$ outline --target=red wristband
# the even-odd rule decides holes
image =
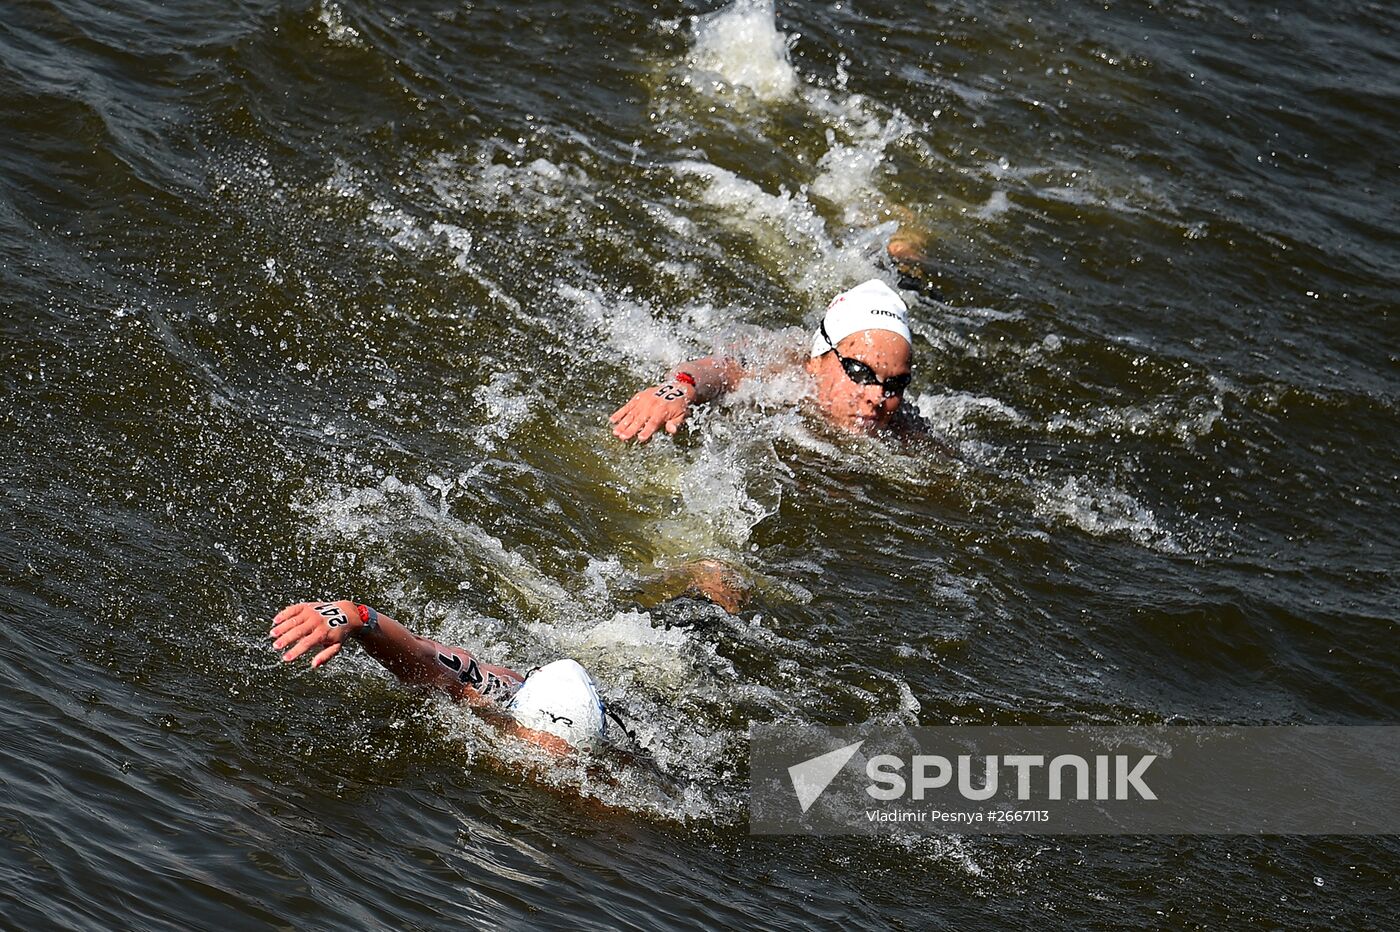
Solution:
[[[690,373],[683,371],[678,371],[672,376],[675,381],[690,385],[693,389],[697,387],[696,379]]]
[[[363,604],[357,606],[359,617],[363,624],[361,631],[377,631],[378,627],[378,613],[372,608]]]

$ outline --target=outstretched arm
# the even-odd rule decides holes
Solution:
[[[403,682],[440,688],[458,699],[478,706],[508,696],[525,677],[508,668],[480,663],[468,651],[416,635],[395,620],[369,610],[364,618],[355,602],[333,602],[305,602],[292,605],[279,612],[269,633],[277,650],[284,650],[283,661],[288,663],[316,649],[310,665],[317,668],[333,658],[348,639],[360,640],[367,653]]]
[[[733,389],[744,376],[744,370],[738,361],[726,356],[709,356],[684,363],[674,369],[664,382],[639,392],[609,417],[615,436],[624,441],[634,438],[644,443],[663,425],[668,433],[674,434],[686,418],[692,404],[709,402]]]

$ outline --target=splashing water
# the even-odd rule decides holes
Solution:
[[[728,7],[698,19],[696,23],[696,41],[690,57],[691,64],[702,73],[691,79],[699,83],[708,72],[729,85],[749,90],[759,101],[772,102],[791,97],[800,83],[789,57],[789,51],[794,39],[776,29],[774,0],[737,0]]]

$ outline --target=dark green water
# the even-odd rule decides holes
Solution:
[[[1400,708],[1399,238],[1400,54],[1389,5],[1373,3],[778,4],[693,22],[715,4],[188,3],[8,2],[0,6],[0,520],[0,925],[12,929],[443,928],[473,927],[694,928],[1392,927],[1400,918],[1394,838],[762,838],[746,832],[748,723],[1394,723]],[[749,385],[676,438],[634,449],[612,439],[605,415],[673,362],[764,329],[796,341],[833,292],[870,275],[897,205],[930,230],[943,298],[912,305],[918,371],[910,393],[961,459],[840,438],[800,413],[798,381]],[[663,774],[537,770],[525,754],[460,709],[398,688],[358,654],[321,672],[284,668],[262,640],[271,615],[289,600],[349,596],[513,666],[576,655],[652,748]],[[688,600],[641,611],[634,597],[652,575],[702,555],[732,562],[759,593],[739,618]]]

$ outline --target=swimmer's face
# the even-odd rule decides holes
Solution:
[[[899,335],[885,330],[863,330],[850,335],[837,344],[836,350],[808,360],[807,367],[816,380],[816,399],[823,412],[837,425],[856,432],[869,433],[886,426],[901,404],[902,394],[886,396],[885,388],[878,384],[859,385],[848,376],[836,354],[864,363],[872,369],[882,382],[908,375],[911,371],[912,353],[910,345]]]

